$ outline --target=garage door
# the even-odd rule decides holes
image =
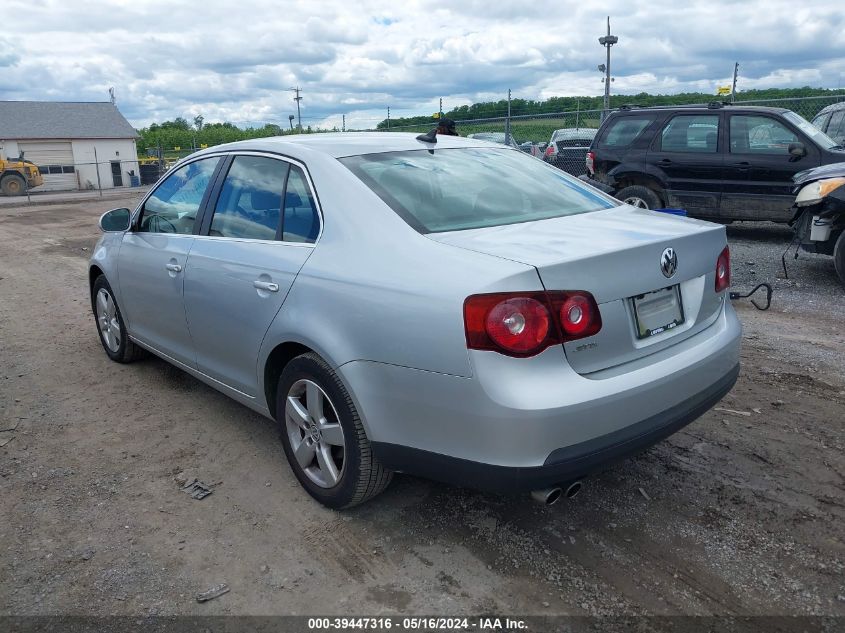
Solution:
[[[78,182],[74,164],[71,142],[32,142],[30,143],[19,143],[19,149],[24,152],[25,159],[32,162],[38,166],[45,182],[37,191],[78,189]]]

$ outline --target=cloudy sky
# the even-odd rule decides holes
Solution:
[[[434,113],[442,96],[445,109],[482,100],[501,100],[511,88],[514,96],[533,99],[559,96],[600,94],[603,89],[596,66],[605,60],[597,39],[605,30],[605,16],[610,13],[614,33],[621,39],[613,51],[614,93],[671,93],[693,90],[714,92],[717,85],[729,83],[734,61],[740,61],[739,89],[804,86],[845,88],[845,4],[840,0],[714,0],[677,2],[536,0],[529,2],[486,0],[344,0],[134,1],[3,0],[3,26],[0,30],[0,100],[107,100],[109,86],[114,86],[119,108],[136,128],[178,116],[203,115],[207,121],[229,120],[241,126],[271,122],[287,125],[287,116],[296,111],[290,86],[302,86],[302,124],[339,126],[342,113],[350,126],[369,126],[384,118],[388,105],[392,116]]]

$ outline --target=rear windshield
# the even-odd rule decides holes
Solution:
[[[518,151],[509,149],[463,148],[393,152],[350,157],[339,159],[349,169],[410,225],[421,233],[429,233],[488,227],[573,215],[616,206],[620,203],[545,163]]]
[[[640,115],[636,116],[620,116],[610,121],[602,135],[599,145],[603,147],[622,148],[629,146],[643,131],[650,124],[655,120],[656,115]]]

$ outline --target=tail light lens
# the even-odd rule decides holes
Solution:
[[[730,279],[731,275],[730,268],[730,255],[729,248],[727,245],[720,254],[716,262],[715,281],[715,292],[722,292],[730,286]]]
[[[554,291],[546,292],[495,293],[469,296],[464,303],[464,314],[467,345],[468,349],[489,350],[516,357],[526,357],[535,355],[552,345],[593,335],[601,330],[601,316],[595,300],[590,293],[579,291]]]
[[[555,149],[555,145],[554,143],[550,143],[547,147],[545,151],[545,156],[548,157],[552,156]]]
[[[588,151],[586,155],[586,159],[585,159],[587,171],[591,174],[594,174],[594,169],[595,155],[593,151]]]

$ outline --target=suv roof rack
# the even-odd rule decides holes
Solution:
[[[724,101],[712,101],[707,103],[691,104],[661,105],[650,105],[646,106],[633,104],[624,104],[616,109],[624,112],[636,109],[646,109],[650,110],[661,109],[680,109],[689,108],[687,109],[697,108],[718,109],[727,106],[731,106],[735,105],[730,102]]]

